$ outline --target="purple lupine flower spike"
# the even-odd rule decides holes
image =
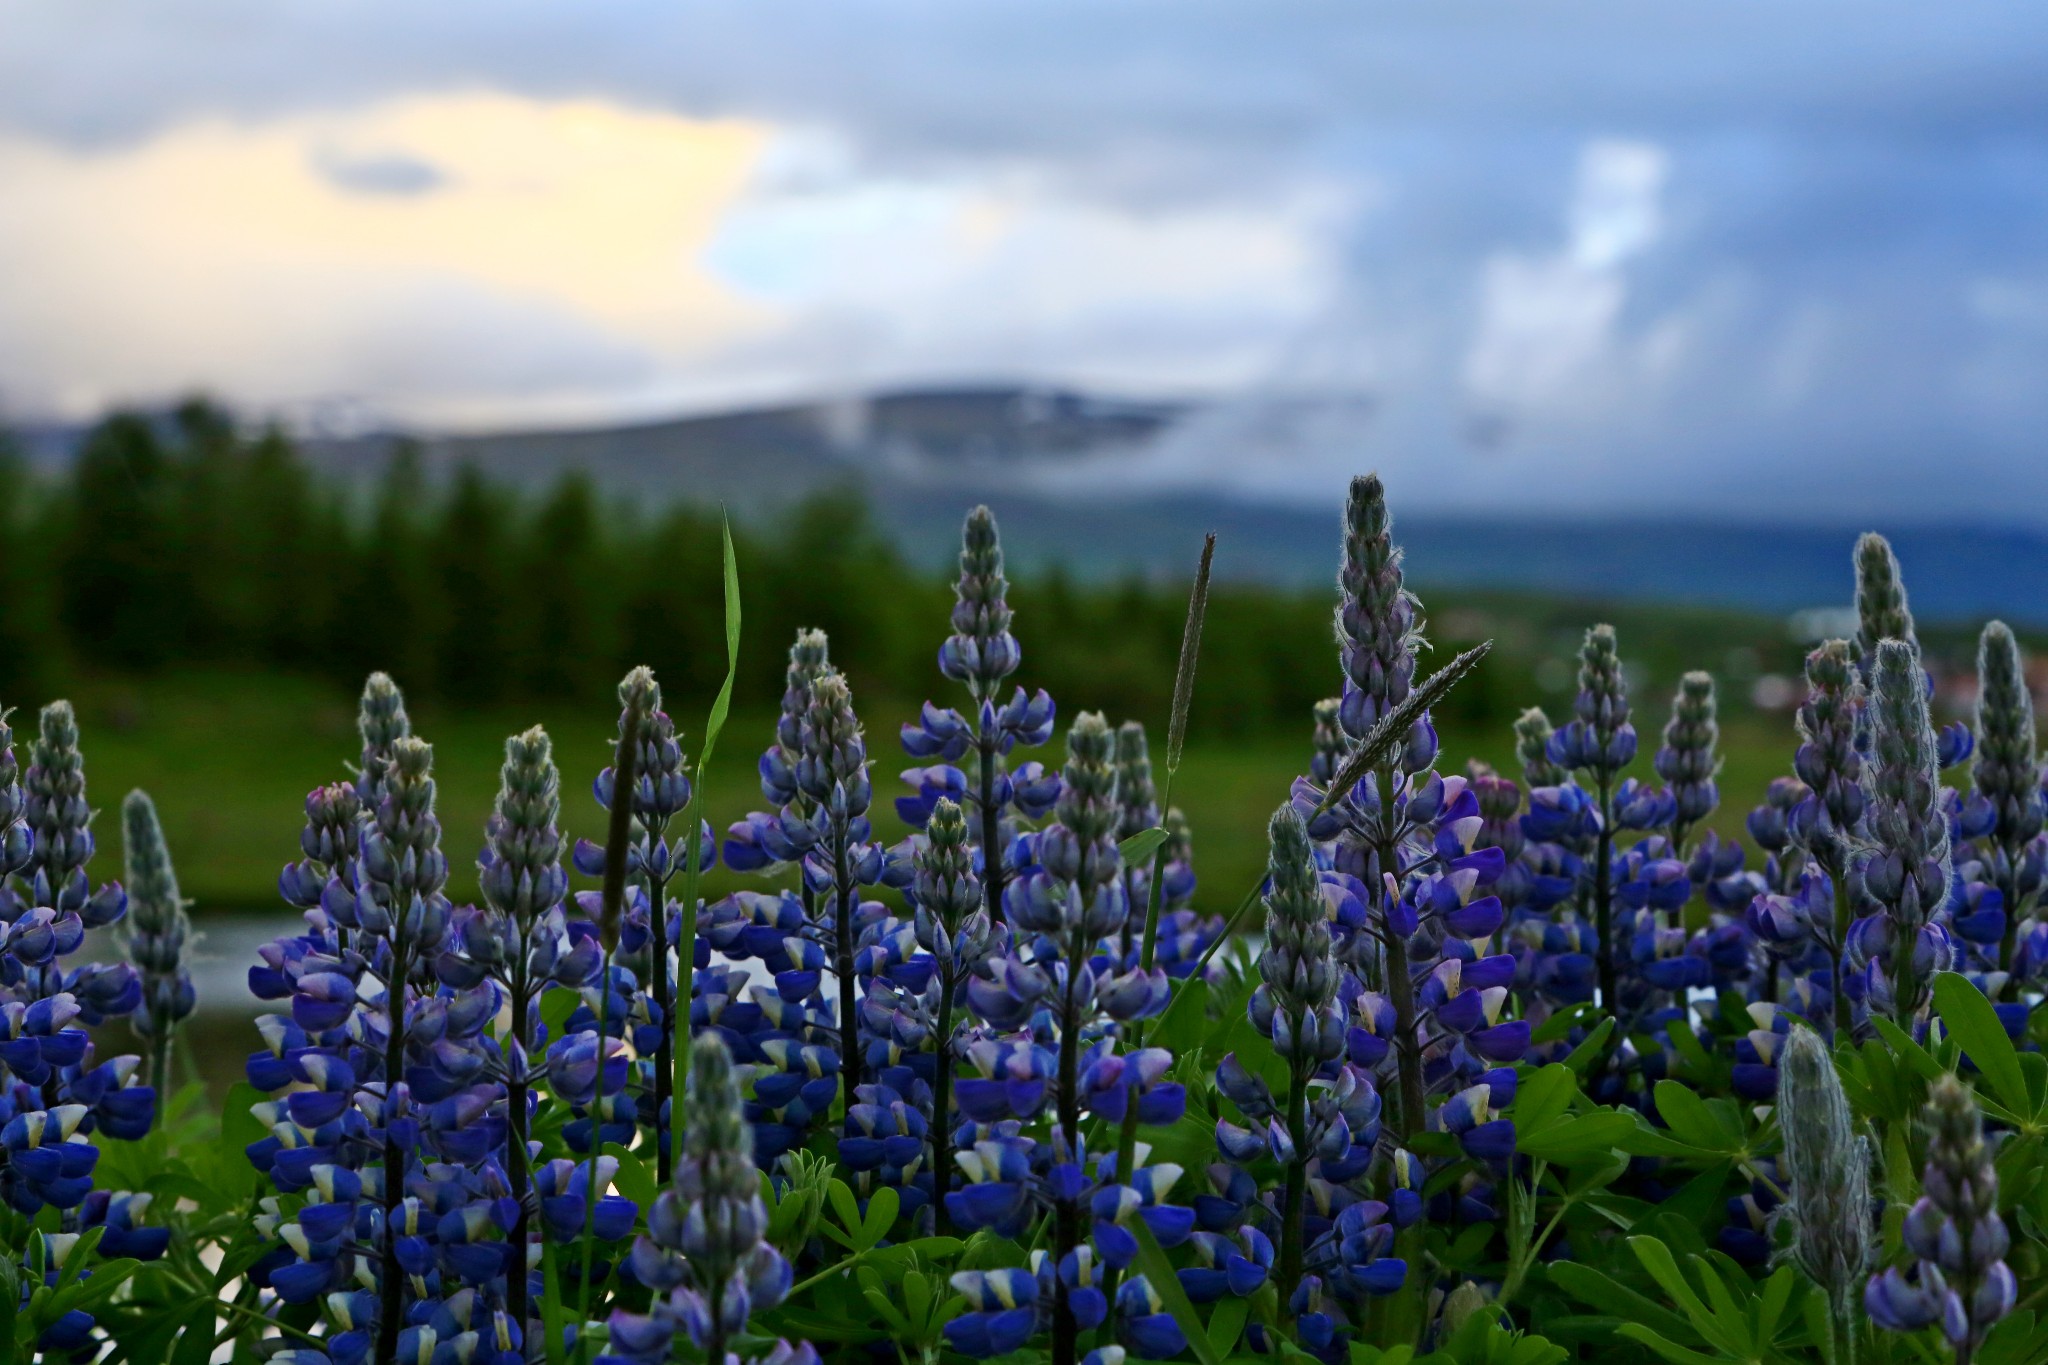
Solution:
[[[144,791],[131,791],[123,803],[124,852],[130,911],[127,921],[126,948],[141,979],[142,997],[132,1024],[147,1043],[149,1083],[160,1099],[167,1094],[172,1035],[177,1026],[196,1007],[196,996],[184,954],[194,935],[154,806]]]
[[[981,873],[990,920],[1001,921],[1004,891],[1013,871],[1007,864],[1014,815],[1033,820],[1045,816],[1058,794],[1058,781],[1036,762],[1009,769],[1008,757],[1016,746],[1036,747],[1052,737],[1055,715],[1053,700],[1042,690],[1030,695],[1017,686],[1009,701],[999,703],[1000,687],[1021,664],[1021,650],[1011,628],[1013,614],[1007,602],[1008,585],[995,517],[986,506],[977,506],[964,520],[950,635],[939,651],[940,672],[969,689],[972,715],[926,703],[917,723],[903,726],[902,743],[911,757],[939,762],[903,773],[917,795],[897,799],[898,814],[915,828],[922,825],[940,794],[971,808],[969,829],[982,854]],[[954,765],[972,757],[972,772]]]
[[[82,1228],[103,1227],[101,1254],[157,1259],[169,1241],[166,1229],[139,1227],[149,1196],[92,1189],[104,1138],[135,1140],[149,1133],[159,1093],[145,1083],[134,1055],[96,1062],[89,1028],[144,1004],[142,979],[131,965],[66,967],[62,960],[83,945],[86,929],[119,922],[127,912],[128,899],[117,882],[92,889],[87,870],[94,846],[76,718],[68,702],[44,707],[26,775],[19,768],[5,711],[0,713],[0,906],[0,1199],[25,1220],[57,1210],[64,1233],[27,1233],[42,1242],[44,1286],[54,1286]],[[46,1354],[91,1358],[104,1344],[91,1314],[75,1309],[45,1331],[37,1346]],[[25,1306],[34,1284],[25,1277],[20,1287]]]
[[[1944,1072],[1931,1084],[1926,1111],[1931,1131],[1920,1199],[1907,1213],[1901,1230],[1906,1247],[1916,1259],[1902,1272],[1897,1266],[1869,1279],[1864,1298],[1865,1309],[1880,1327],[1907,1332],[1936,1323],[1961,1358],[1972,1358],[1990,1330],[2014,1308],[2018,1286],[2005,1257],[2011,1240],[1998,1211],[1998,1178],[1991,1148],[1984,1140],[1981,1113],[1972,1094],[1953,1073]]]
[[[1579,689],[1574,700],[1574,718],[1550,737],[1546,752],[1552,764],[1591,776],[1598,819],[1593,866],[1592,909],[1597,937],[1600,999],[1611,1008],[1619,1003],[1619,974],[1622,952],[1614,916],[1614,883],[1611,871],[1613,835],[1621,816],[1616,804],[1617,778],[1636,756],[1637,736],[1631,720],[1626,682],[1612,626],[1601,624],[1589,629],[1580,653]]]
[[[2028,877],[2028,849],[2044,827],[2044,810],[2032,699],[2019,646],[2008,626],[1995,620],[1984,628],[1979,641],[1974,789],[1991,806],[1994,822],[1989,835],[1976,841],[1976,851],[1989,879],[2001,895],[2005,917],[1997,967],[2012,972],[2024,922],[2028,921],[2040,881]]]
[[[1911,1027],[1926,1007],[1932,974],[1949,966],[1954,950],[1945,922],[1950,878],[1949,823],[1941,810],[1935,744],[1917,646],[1898,640],[1885,640],[1877,644],[1871,701],[1871,753],[1865,775],[1867,829],[1873,842],[1858,863],[1863,888],[1882,912],[1856,923],[1848,949],[1853,963],[1864,967],[1869,1006]]]
[[[598,1360],[616,1365],[657,1365],[670,1359],[670,1342],[679,1327],[709,1362],[725,1361],[727,1341],[744,1331],[752,1314],[774,1308],[788,1294],[793,1278],[788,1261],[765,1238],[768,1220],[753,1159],[753,1140],[742,1114],[740,1083],[725,1045],[716,1034],[704,1035],[692,1046],[684,1109],[683,1158],[670,1185],[664,1187],[648,1211],[647,1231],[636,1241],[629,1260],[634,1279],[654,1292],[645,1315],[615,1311],[611,1318],[611,1348]],[[794,1351],[785,1341],[777,1346],[782,1353]]]
[[[1674,807],[1669,822],[1673,847],[1682,856],[1686,850],[1686,834],[1711,814],[1720,801],[1715,779],[1720,766],[1714,682],[1710,674],[1694,670],[1682,677],[1653,767],[1666,784]]]

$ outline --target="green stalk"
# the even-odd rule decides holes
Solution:
[[[603,954],[597,1021],[597,1067],[586,1193],[586,1213],[581,1241],[582,1261],[577,1356],[585,1359],[591,1307],[595,1233],[595,1211],[598,1195],[597,1167],[602,1150],[610,973],[623,915],[634,790],[637,782],[638,741],[643,719],[635,703],[625,712],[615,753],[599,926]]]
[[[1288,1130],[1296,1152],[1287,1167],[1281,1212],[1281,1238],[1277,1261],[1279,1302],[1289,1304],[1301,1278],[1303,1251],[1303,1222],[1307,1164],[1309,1160],[1306,1140],[1307,1076],[1300,1064],[1291,1067],[1288,1103]]]

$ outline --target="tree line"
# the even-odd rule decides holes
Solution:
[[[343,480],[317,470],[283,431],[245,432],[220,408],[194,400],[167,414],[115,413],[96,425],[66,469],[39,475],[10,454],[0,464],[0,698],[40,698],[78,667],[133,675],[192,666],[294,671],[353,686],[373,667],[392,671],[412,690],[468,705],[537,700],[606,704],[613,683],[631,663],[650,663],[677,696],[708,696],[725,671],[719,511],[683,501],[646,509],[570,474],[540,493],[518,491],[472,466],[430,479],[415,451],[402,446],[372,481]],[[949,627],[950,574],[905,561],[856,489],[814,495],[771,523],[734,525],[745,624],[738,695],[743,705],[779,695],[785,647],[799,626],[822,627],[859,694],[901,706],[921,677],[943,695],[934,652]],[[1081,581],[1057,570],[1025,575],[1012,586],[1028,685],[1048,687],[1065,708],[1164,718],[1186,603],[1186,583]],[[1311,706],[1338,684],[1329,594],[1225,583],[1212,596],[1193,720],[1218,737],[1307,729]],[[1483,686],[1461,690],[1466,711],[1497,718],[1512,700]],[[1203,528],[1189,527],[1190,571]]]

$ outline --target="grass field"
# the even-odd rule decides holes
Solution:
[[[296,856],[303,797],[313,786],[345,776],[356,754],[353,695],[290,677],[188,673],[135,682],[96,679],[74,689],[101,849],[93,869],[103,879],[121,874],[118,801],[130,787],[145,787],[157,802],[185,892],[200,915],[280,910],[274,887],[279,867]],[[594,697],[588,705],[460,710],[427,701],[412,706],[416,730],[433,742],[453,895],[463,901],[475,895],[474,859],[496,786],[503,736],[538,722],[549,727],[564,776],[565,825],[575,836],[600,837],[603,815],[590,794],[590,782],[607,761],[616,718],[610,697]],[[1220,744],[1193,733],[1172,797],[1193,823],[1202,908],[1233,906],[1263,868],[1265,821],[1308,759],[1307,718],[1299,736]],[[1772,775],[1788,771],[1793,742],[1789,722],[1745,715],[1728,724],[1719,828],[1734,833]],[[707,816],[718,829],[762,804],[753,766],[771,731],[773,714],[752,708],[735,714],[712,761]],[[908,764],[896,741],[896,728],[915,702],[861,699],[877,773],[876,829],[889,842],[903,833],[887,801],[902,790],[892,774]],[[1505,722],[1481,732],[1445,730],[1443,771],[1456,772],[1473,756],[1516,772]],[[689,754],[699,751],[705,699],[670,697]],[[1661,709],[1639,719],[1644,736],[1638,771],[1647,777]],[[26,706],[14,715],[19,753],[25,765],[34,716]],[[707,879],[707,893],[746,883],[720,870]],[[1163,750],[1163,718],[1146,718],[1155,728],[1155,760]],[[1059,740],[1037,754],[1057,763]],[[1069,699],[1062,698],[1062,722],[1074,713]]]

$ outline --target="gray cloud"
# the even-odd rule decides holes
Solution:
[[[354,193],[405,196],[423,194],[442,187],[447,181],[444,172],[432,163],[400,152],[352,155],[330,148],[321,148],[310,159],[313,170],[335,187]]]
[[[2048,476],[2037,447],[2048,409],[2048,8],[2015,2],[1937,11],[1901,0],[1741,0],[1700,6],[1459,0],[1427,5],[911,1],[561,5],[531,1],[330,7],[229,0],[93,11],[0,0],[0,126],[79,149],[126,142],[198,115],[249,121],[427,91],[493,88],[539,97],[598,97],[698,116],[743,116],[826,132],[843,150],[849,180],[1012,177],[1062,201],[1160,216],[1212,207],[1251,212],[1310,193],[1342,206],[1303,234],[1335,265],[1326,296],[1303,317],[1234,300],[1153,310],[1077,309],[1068,322],[1024,325],[997,280],[918,300],[915,319],[837,297],[704,361],[736,388],[837,383],[847,353],[882,381],[1006,374],[1171,389],[1177,376],[1236,369],[1228,407],[1161,455],[1149,478],[1226,483],[1266,497],[1317,497],[1357,463],[1384,463],[1422,504],[1599,509],[1631,505],[1795,516],[1806,503],[1954,516],[1991,505],[2000,518],[2048,516]],[[1577,261],[1571,219],[1589,146],[1639,145],[1663,159],[1652,235],[1618,262]],[[432,169],[367,159],[338,167],[361,190],[423,189]],[[603,388],[602,347],[583,354],[578,382]],[[642,361],[621,357],[615,384],[644,392]],[[1568,334],[1578,347],[1558,377],[1538,383]],[[1516,308],[1536,310],[1519,353],[1511,344]]]

